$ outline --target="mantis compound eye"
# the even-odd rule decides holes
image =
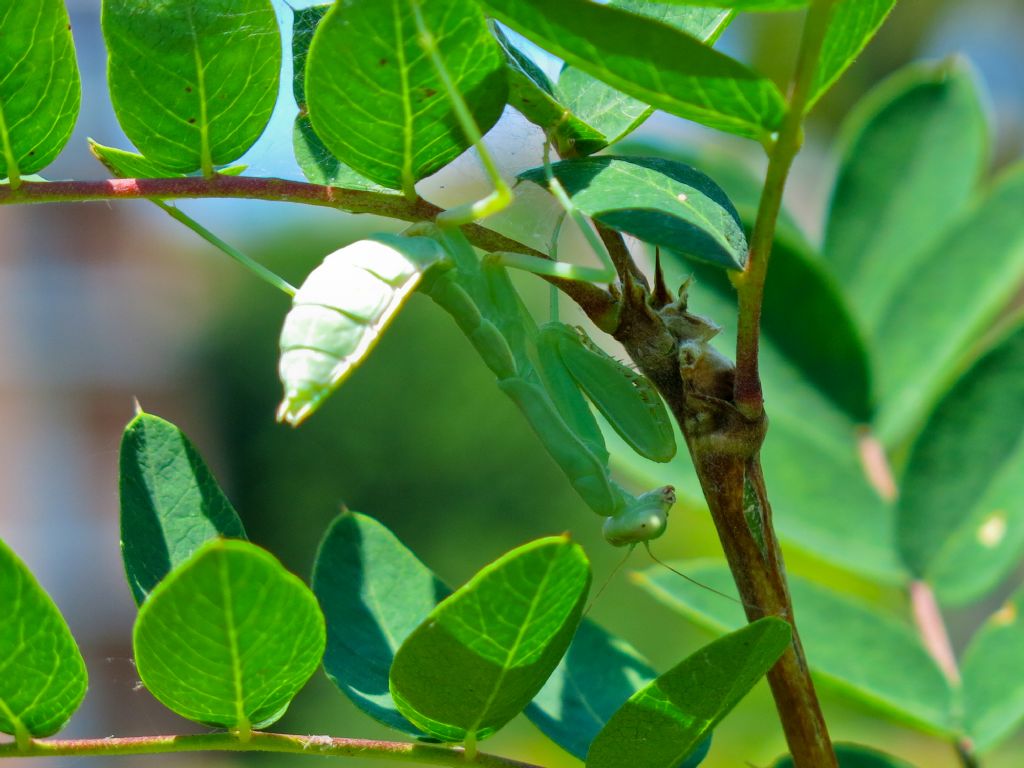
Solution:
[[[614,546],[627,546],[652,540],[661,536],[666,531],[669,511],[676,499],[674,488],[670,486],[665,486],[639,496],[619,515],[606,518],[603,527],[603,533],[607,541]]]

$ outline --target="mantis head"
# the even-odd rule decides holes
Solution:
[[[603,527],[603,533],[607,541],[614,546],[625,546],[649,541],[660,537],[666,530],[669,511],[676,500],[675,489],[671,486],[665,486],[641,495],[628,505],[624,511],[617,515],[606,518]]]

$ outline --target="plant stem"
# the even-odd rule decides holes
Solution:
[[[777,137],[769,150],[769,165],[750,244],[750,249],[745,270],[734,278],[738,293],[739,315],[734,403],[748,418],[757,418],[763,411],[763,396],[759,373],[759,346],[760,322],[766,276],[785,187],[792,164],[803,143],[803,123],[806,109],[810,101],[820,54],[834,0],[816,0],[809,10],[802,35],[788,108]]]
[[[470,760],[461,747],[316,736],[303,736],[256,731],[244,742],[231,733],[216,733],[175,736],[156,736],[68,740],[33,740],[23,749],[14,744],[0,744],[0,758],[74,756],[108,756],[214,751],[291,753],[327,757],[349,757],[446,766],[464,766],[468,764],[489,768],[541,768],[532,764],[479,752]]]
[[[248,199],[294,203],[331,208],[349,213],[377,215],[410,222],[435,221],[445,210],[420,198],[410,200],[398,195],[340,188],[284,179],[215,175],[209,178],[183,177],[152,179],[112,179],[97,181],[72,181],[22,182],[17,190],[0,184],[0,205],[142,199],[151,200],[198,199]],[[593,284],[556,277],[544,277],[578,304],[599,324],[614,315],[615,303],[607,291]],[[546,254],[477,224],[469,224],[462,228],[468,239],[479,248],[492,252],[507,251],[526,254],[547,260]]]

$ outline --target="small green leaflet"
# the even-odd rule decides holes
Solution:
[[[708,7],[729,8],[737,11],[756,12],[789,11],[799,9],[808,6],[811,0],[651,0],[652,4],[673,5],[681,5],[699,7]]]
[[[280,34],[271,0],[103,0],[102,27],[109,54],[108,77],[115,114],[128,137],[151,162],[184,173],[200,170],[209,176],[216,166],[234,162],[261,136],[276,102],[282,53]]]
[[[81,95],[80,80],[69,19],[63,0],[38,0],[19,2],[13,0],[4,4],[0,26],[0,121],[0,179],[9,178],[12,182],[45,168],[57,157],[71,136],[79,111]]]
[[[673,249],[726,268],[741,269],[746,261],[747,244],[738,214],[726,195],[708,176],[682,163],[660,158],[602,156],[561,161],[552,166],[553,174],[563,186],[577,208],[606,226],[631,234],[651,244]],[[520,174],[520,178],[542,185],[546,183],[545,168],[535,168]]]
[[[251,729],[265,727],[282,717],[289,704],[320,664],[325,642],[324,620],[314,595],[298,578],[285,570],[271,554],[245,541],[215,540],[205,544],[158,585],[140,609],[134,631],[134,649],[138,672],[144,684],[163,704],[181,716],[210,726],[227,728],[246,735]]]
[[[611,718],[592,744],[586,760],[586,768],[622,768],[625,764],[637,768],[675,768],[700,745],[713,729],[767,672],[790,645],[791,634],[789,625],[778,618],[764,618],[705,646],[632,696]]]
[[[120,452],[120,515],[122,555],[129,585],[136,603],[141,604],[156,585],[173,569],[187,560],[203,543],[218,537],[247,538],[242,523],[197,450],[180,429],[159,417],[140,412],[127,426],[122,437]]]
[[[967,731],[979,752],[986,752],[1011,735],[1024,721],[1024,623],[1024,589],[1018,589],[1000,610],[991,615],[969,644],[963,656],[961,667],[963,691],[962,695]]]
[[[820,681],[893,718],[931,733],[950,735],[957,731],[953,690],[908,622],[880,613],[876,607],[797,577],[789,576],[794,606],[810,667]],[[638,584],[661,602],[713,631],[728,631],[744,624],[741,607],[705,590],[697,589],[661,567],[644,570],[637,578]],[[712,561],[689,561],[672,564],[690,577],[723,593],[736,594],[731,574],[725,563]]]
[[[935,410],[913,446],[904,475],[898,509],[898,541],[903,560],[912,573],[932,584],[943,603],[962,604],[982,597],[1018,566],[1024,541],[1024,341],[1024,325],[997,344],[958,380]]]
[[[822,45],[817,71],[809,100],[805,111],[809,111],[820,98],[841,76],[876,34],[897,0],[836,0],[831,12],[829,27]]]
[[[506,102],[507,86],[503,56],[474,0],[347,0],[337,3],[320,22],[309,50],[305,86],[309,114],[316,134],[335,157],[369,179],[388,188],[411,192],[416,182],[445,166],[470,146],[457,121],[450,95],[429,57],[424,54],[417,32],[412,3],[417,2],[457,91],[463,95],[481,132],[489,130],[501,115]]]
[[[447,742],[475,741],[490,736],[526,707],[555,669],[567,649],[578,624],[590,582],[590,567],[582,548],[561,536],[533,541],[510,552],[477,573],[468,583],[440,604],[405,641],[396,653],[390,675],[390,691],[401,713],[429,735]]]
[[[345,511],[329,527],[317,552],[312,583],[326,620],[327,644],[324,656],[324,669],[331,681],[359,708],[383,724],[416,736],[424,734],[399,712],[388,689],[388,678],[395,652],[404,641],[451,592],[390,530],[372,518],[355,512]]]
[[[84,661],[73,637],[59,610],[25,565],[4,542],[0,540],[0,629],[0,733],[12,734],[20,746],[27,746],[28,738],[49,736],[60,730],[78,708],[86,692],[88,679]]]
[[[775,85],[734,60],[714,50],[689,35],[658,22],[615,8],[584,0],[560,0],[555,4],[544,0],[482,0],[491,15],[565,61],[648,105],[715,128],[756,139],[765,139],[778,128],[785,110],[784,101]]]

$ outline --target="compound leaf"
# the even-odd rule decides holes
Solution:
[[[234,162],[252,146],[266,127],[277,98],[282,52],[275,12],[269,0],[103,0],[102,25],[109,55],[108,78],[114,110],[126,135],[147,158],[160,166],[185,173],[200,170],[206,175],[212,174],[215,166]]]
[[[993,348],[961,377],[937,407],[914,444],[904,476],[898,511],[898,542],[903,561],[915,575],[930,582],[943,602],[959,604],[981,597],[1017,566],[1024,543],[1024,340],[1024,328],[1020,328]]]
[[[522,710],[544,685],[566,650],[578,625],[590,580],[590,566],[581,548],[564,537],[549,537],[523,545],[490,564],[436,608],[405,641],[396,653],[390,676],[391,693],[401,713],[432,737],[452,742],[487,738]]]
[[[727,715],[774,664],[790,644],[791,631],[788,624],[777,618],[764,618],[705,646],[632,696],[612,717],[591,746],[586,762],[587,768],[621,768],[624,764],[640,768],[675,768],[702,743],[715,726]]]
[[[540,0],[483,0],[483,4],[494,17],[565,61],[646,104],[714,128],[757,139],[765,138],[778,128],[785,108],[783,98],[773,83],[689,35],[667,25],[618,8],[598,4],[587,0],[559,0],[558,4]]]
[[[78,115],[81,96],[80,79],[68,15],[63,0],[36,0],[32,2],[6,2],[0,22],[0,123],[0,179],[33,174],[50,164],[65,146],[71,135]]]
[[[180,716],[205,724],[245,732],[270,725],[284,714],[290,702],[320,664],[325,642],[324,620],[313,593],[269,553],[247,542],[221,539],[208,542],[163,580],[141,607],[134,629],[134,652],[140,678],[157,699]]]
[[[88,682],[85,664],[74,638],[58,609],[26,566],[4,542],[0,540],[0,639],[0,732],[14,735],[19,745],[26,745],[29,738],[50,736],[60,730],[77,709],[85,695]]]
[[[413,9],[418,3],[425,25],[436,41],[437,51],[482,133],[490,129],[501,115],[506,102],[507,86],[503,56],[474,0],[344,0],[336,4],[321,21],[310,46],[305,83],[308,107],[313,129],[334,156],[364,176],[388,188],[409,191],[418,180],[444,167],[470,145],[457,119],[452,100],[432,62],[421,46]]]
[[[122,437],[120,452],[120,514],[122,555],[129,585],[136,603],[141,604],[153,589],[170,571],[183,563],[205,542],[218,537],[245,539],[246,535],[240,519],[196,449],[183,432],[170,422],[146,413],[139,413],[127,426]]]

